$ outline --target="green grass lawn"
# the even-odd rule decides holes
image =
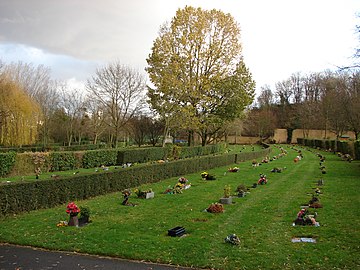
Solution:
[[[240,172],[234,173],[227,172],[228,167],[217,168],[209,171],[218,178],[214,181],[201,180],[200,173],[185,175],[193,186],[181,194],[161,194],[169,185],[174,186],[178,178],[171,178],[155,184],[141,186],[155,190],[155,198],[149,200],[139,199],[132,195],[129,202],[139,204],[135,207],[122,206],[122,193],[116,193],[76,202],[78,206],[87,206],[92,212],[91,217],[92,223],[83,227],[55,227],[59,221],[69,219],[63,206],[0,219],[0,242],[13,243],[53,249],[111,256],[202,268],[227,269],[360,269],[360,230],[359,189],[360,162],[347,163],[331,153],[325,153],[327,174],[322,175],[319,166],[319,160],[314,151],[303,150],[304,159],[297,163],[292,162],[298,152],[285,146],[288,151],[288,155],[272,162],[253,168],[250,161],[231,165],[240,167]],[[250,190],[250,194],[243,198],[234,198],[234,204],[224,206],[225,212],[217,215],[202,211],[222,196],[225,184],[231,185],[233,191],[242,183],[248,186],[257,182],[260,172],[268,175],[268,184]],[[324,178],[325,184],[321,189],[320,201],[325,208],[317,209],[320,227],[306,226],[291,226],[302,204],[309,201],[319,178]],[[177,226],[184,226],[188,234],[183,237],[167,237],[167,230]],[[231,233],[237,234],[242,242],[238,247],[224,242],[224,238]],[[318,243],[291,243],[292,237],[315,237]],[[270,173],[273,167],[287,167],[282,173]],[[280,151],[275,147],[271,155],[277,155]]]

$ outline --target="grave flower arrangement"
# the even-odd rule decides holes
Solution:
[[[201,173],[201,177],[206,180],[215,180],[216,178],[216,177],[212,175],[205,171]]]
[[[218,203],[212,203],[206,210],[207,212],[214,213],[222,213],[224,210],[224,208],[222,204]]]
[[[71,215],[69,216],[75,216],[79,214],[80,213],[80,209],[74,202],[70,202],[67,206],[66,214],[67,213]]]
[[[184,177],[180,177],[178,180],[178,182],[182,184],[186,184],[188,181],[189,180]]]
[[[267,184],[267,182],[266,175],[262,174],[260,174],[260,177],[257,183],[259,185]]]
[[[137,188],[134,191],[134,192],[138,197],[139,198],[146,198],[146,194],[149,193],[153,192],[151,188],[146,190],[142,190]]]
[[[239,170],[239,168],[237,167],[232,167],[234,168],[229,168],[228,171],[231,172],[238,172]]]
[[[237,187],[236,192],[238,192],[238,197],[244,197],[245,195],[248,190],[248,188],[243,184],[241,184]]]
[[[318,221],[317,223],[316,218],[317,214],[315,211],[315,214],[310,214],[307,209],[301,209],[298,213],[296,218],[293,224],[293,226],[297,225],[301,225],[303,226],[307,225],[320,226]]]
[[[180,194],[184,192],[182,191],[191,187],[191,183],[190,183],[187,181],[189,180],[184,177],[180,177],[174,187],[168,186],[168,187],[164,192],[164,194]]]
[[[186,185],[179,182],[177,184],[176,182],[176,186],[175,184],[173,191],[174,189],[174,193],[182,193],[185,186]]]
[[[234,245],[238,245],[240,244],[240,240],[238,236],[235,234],[231,234],[229,235],[224,239],[225,243],[229,243]]]

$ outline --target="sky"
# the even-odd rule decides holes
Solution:
[[[218,9],[231,14],[240,26],[244,60],[257,84],[257,93],[262,86],[267,85],[274,89],[275,83],[287,79],[295,72],[306,74],[349,65],[354,61],[351,57],[360,45],[359,36],[355,34],[355,26],[360,24],[360,0],[196,0],[60,0],[0,0],[0,60],[7,63],[20,61],[50,67],[52,79],[66,81],[70,87],[81,88],[88,79],[95,74],[96,69],[116,60],[146,75],[146,59],[149,55],[154,41],[157,37],[160,26],[174,17],[177,9],[191,6],[206,9]]]

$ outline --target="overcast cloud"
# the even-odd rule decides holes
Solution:
[[[177,9],[189,5],[206,9],[215,8],[231,14],[241,27],[243,50],[245,61],[257,82],[258,88],[265,84],[273,85],[277,81],[286,79],[293,73],[298,71],[306,73],[312,71],[320,71],[351,63],[355,47],[359,46],[354,26],[360,23],[356,15],[360,10],[360,0],[305,0],[301,1],[281,0],[164,0],[104,0],[100,1],[70,0],[0,0],[0,59],[6,62],[16,61],[31,62],[35,64],[42,64],[51,67],[53,78],[76,81],[84,81],[93,74],[97,66],[117,60],[136,69],[143,71],[146,65],[146,58],[150,54],[152,44],[158,33],[159,27],[174,16]]]

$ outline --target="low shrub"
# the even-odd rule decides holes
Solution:
[[[49,170],[54,171],[60,171],[71,170],[76,168],[76,159],[74,153],[75,152],[50,152],[49,156],[50,156],[51,169]]]
[[[114,149],[108,149],[104,150],[93,150],[84,152],[82,158],[82,167],[85,168],[90,168],[99,167],[103,165],[106,166],[117,165],[117,162],[118,150]]]
[[[0,153],[0,176],[4,176],[8,174],[11,170],[15,164],[16,153],[14,152],[9,152],[7,153]]]

